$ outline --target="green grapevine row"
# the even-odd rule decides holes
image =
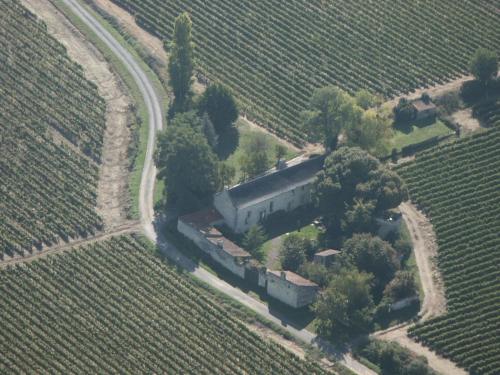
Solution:
[[[47,33],[46,26],[16,0],[4,0],[0,5],[0,219],[0,258],[5,254],[11,255],[55,242],[59,239],[87,235],[102,226],[101,220],[95,212],[97,178],[105,124],[105,102],[98,94],[96,86],[85,78],[81,67],[70,60],[64,47]]]
[[[277,345],[263,341],[219,306],[212,302],[186,278],[151,253],[140,239],[123,236],[60,255],[52,256],[27,265],[14,267],[0,272],[0,292],[5,301],[0,306],[3,327],[0,333],[0,372],[49,373],[161,373],[202,374],[319,374],[324,372],[316,366],[301,360]]]
[[[257,1],[245,0],[236,2],[229,0],[112,0],[134,14],[138,24],[165,40],[171,39],[174,18],[185,10],[191,14],[194,25],[193,35],[197,49],[197,65],[200,71],[211,80],[221,81],[231,87],[238,97],[242,110],[281,136],[300,144],[303,139],[299,125],[299,113],[305,108],[313,89],[334,83],[351,92],[362,88],[391,97],[422,86],[443,83],[465,72],[470,57],[479,45],[499,50],[497,41],[500,37],[500,15],[480,0],[417,1],[391,0],[364,2],[353,0],[294,0],[283,2],[268,0]]]
[[[479,105],[476,112],[491,129],[443,146],[437,147],[416,156],[415,162],[400,168],[399,172],[408,184],[412,198],[428,214],[435,228],[439,247],[438,264],[444,278],[448,308],[448,314],[416,326],[410,333],[423,343],[439,353],[450,358],[465,368],[472,374],[495,375],[500,367],[500,175],[500,121],[495,120],[495,114],[500,113],[500,104]]]

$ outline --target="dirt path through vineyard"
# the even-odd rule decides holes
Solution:
[[[400,205],[400,209],[411,236],[415,257],[424,294],[420,312],[421,322],[439,316],[446,313],[446,301],[444,287],[440,273],[435,262],[437,255],[437,246],[436,237],[432,225],[426,216],[422,213],[411,203],[405,202]],[[386,330],[377,332],[372,335],[376,338],[387,341],[394,341],[418,355],[422,355],[427,359],[430,366],[439,373],[446,375],[465,375],[468,373],[458,367],[451,361],[438,355],[434,352],[412,339],[408,335],[408,330],[411,324],[403,324]]]
[[[110,231],[127,223],[127,213],[129,202],[128,184],[129,168],[128,148],[131,137],[129,123],[133,118],[129,107],[132,101],[124,85],[118,76],[113,71],[101,54],[48,0],[22,0],[23,4],[47,24],[48,32],[65,46],[71,59],[77,62],[83,67],[86,78],[97,85],[99,93],[106,101],[106,126],[98,187],[97,212],[104,219],[105,231]]]

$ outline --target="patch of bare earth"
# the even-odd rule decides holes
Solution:
[[[480,123],[477,119],[473,117],[472,108],[468,108],[461,110],[457,111],[451,115],[452,120],[457,123],[460,127],[463,133],[469,133],[473,132],[477,130],[481,127]]]
[[[411,100],[419,98],[424,93],[428,93],[432,98],[440,97],[447,93],[452,92],[458,92],[460,89],[463,83],[474,78],[470,75],[464,75],[454,80],[440,85],[438,85],[426,88],[420,88],[415,90],[408,94],[401,95],[390,100],[385,103],[389,106],[394,107],[398,103],[399,99],[403,98],[407,98]]]
[[[424,321],[439,316],[446,313],[446,301],[444,287],[441,275],[435,261],[437,256],[437,246],[436,237],[431,224],[427,217],[414,206],[407,202],[400,205],[400,209],[411,236],[414,248],[415,257],[424,294],[423,301],[420,313],[421,321]],[[394,341],[413,352],[414,354],[423,356],[427,359],[429,366],[439,373],[447,375],[463,375],[467,374],[464,370],[458,367],[451,361],[438,355],[426,347],[410,338],[408,335],[408,329],[412,326],[409,324],[403,324],[386,330],[377,332],[372,335],[376,338],[387,341]]]
[[[125,10],[108,0],[92,0],[93,4],[115,18],[122,28],[129,34],[136,39],[147,52],[165,66],[168,66],[168,55],[163,46],[163,41],[141,28],[137,25],[133,16]],[[241,116],[241,119],[245,121],[250,127],[256,130],[264,132],[271,135],[291,149],[297,152],[303,152],[307,154],[311,154],[320,153],[324,151],[322,146],[318,144],[314,144],[306,143],[301,149],[293,144],[276,136],[276,135],[257,123],[252,121],[245,116]],[[193,87],[193,91],[197,94],[202,94],[206,87],[200,80],[194,80]]]
[[[83,67],[86,78],[93,82],[97,85],[99,93],[106,101],[106,126],[98,186],[97,212],[103,219],[105,226],[105,232],[121,226],[127,222],[127,211],[129,203],[128,192],[128,148],[131,137],[129,123],[132,119],[130,108],[131,100],[124,85],[118,76],[114,73],[99,51],[89,42],[85,39],[84,35],[71,24],[69,20],[52,5],[49,0],[22,0],[23,4],[47,24],[48,32],[65,46],[71,59],[77,62]]]

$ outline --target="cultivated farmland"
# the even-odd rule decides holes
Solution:
[[[105,103],[99,96],[96,87],[84,77],[81,67],[70,60],[63,45],[48,35],[45,25],[15,0],[4,0],[0,6],[0,191],[0,257],[54,242],[61,238],[71,237],[88,234],[103,224],[95,212],[97,180],[105,122]]]
[[[411,197],[429,216],[435,228],[439,248],[438,263],[445,282],[448,311],[445,315],[416,326],[410,333],[434,350],[450,358],[473,374],[497,374],[500,367],[500,200],[500,123],[496,123],[492,129],[450,144],[434,148],[417,156],[416,161],[399,169],[410,189]],[[481,114],[490,119],[498,108],[493,106],[481,106]]]
[[[351,0],[293,0],[284,2],[265,0],[261,1],[245,0],[236,2],[229,0],[111,0],[132,12],[140,25],[167,41],[171,38],[174,18],[184,11],[188,11],[193,19],[198,68],[210,79],[224,82],[234,90],[244,111],[280,135],[298,143],[302,142],[303,136],[299,126],[299,113],[305,108],[313,89],[333,83],[352,92],[363,87],[389,97],[423,86],[442,83],[465,73],[469,59],[479,45],[497,50],[500,37],[500,16],[492,2],[481,0],[412,1],[390,0],[363,2]]]
[[[38,373],[162,373],[191,374],[321,374],[323,370],[301,360],[278,345],[265,342],[228,314],[225,309],[213,303],[190,281],[151,253],[142,241],[131,237],[119,237],[60,255],[48,257],[27,265],[21,265],[0,271],[0,292],[3,298],[0,310],[2,325],[0,332],[0,372]]]

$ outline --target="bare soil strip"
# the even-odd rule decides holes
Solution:
[[[437,255],[437,246],[436,237],[431,224],[424,214],[419,211],[415,206],[408,202],[400,204],[400,209],[411,235],[415,256],[424,293],[424,297],[420,312],[421,322],[439,316],[446,313],[446,301],[444,287],[441,276],[435,262]],[[468,373],[458,367],[451,361],[438,355],[426,347],[415,341],[408,336],[408,330],[412,324],[403,324],[372,334],[375,338],[387,341],[394,341],[418,355],[421,355],[428,359],[429,366],[439,373],[446,375],[465,375]]]
[[[69,56],[83,67],[86,78],[95,83],[101,96],[105,99],[107,108],[106,119],[106,127],[99,179],[97,212],[103,219],[106,231],[112,230],[124,224],[127,219],[127,209],[129,204],[128,189],[128,148],[131,137],[129,122],[133,119],[129,108],[132,101],[123,83],[108,64],[100,53],[48,0],[22,0],[22,3],[47,24],[48,32],[66,47]]]

